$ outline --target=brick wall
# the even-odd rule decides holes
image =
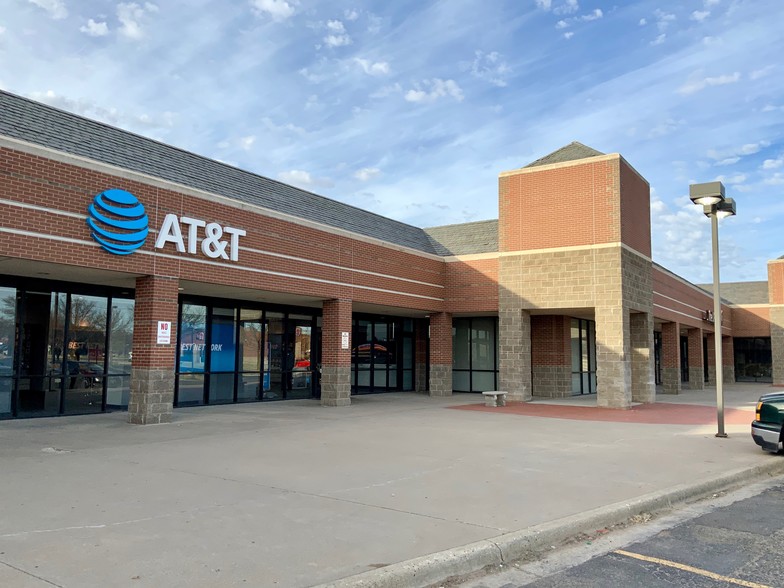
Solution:
[[[445,307],[448,312],[457,313],[495,312],[498,308],[498,257],[491,258],[471,259],[469,255],[465,260],[450,261],[446,263],[445,282]]]
[[[740,307],[732,307],[732,333],[733,337],[771,337],[770,312],[770,306]]]
[[[499,249],[503,252],[620,242],[619,156],[611,155],[573,162],[516,170],[502,174],[499,179]]]
[[[434,256],[421,255],[330,230],[321,230],[264,214],[241,203],[231,203],[219,198],[199,197],[151,184],[0,147],[0,177],[4,197],[22,205],[0,204],[0,224],[18,234],[0,233],[0,255],[140,275],[165,275],[188,280],[329,299],[336,298],[431,311],[443,311],[445,263]],[[177,252],[171,243],[162,250],[154,250],[155,235],[151,234],[143,248],[132,255],[122,257],[109,254],[93,243],[85,222],[86,209],[94,195],[108,188],[118,188],[130,191],[144,203],[152,229],[158,229],[166,213],[189,216],[247,230],[247,236],[240,239],[241,250],[237,262],[211,260],[203,256]],[[59,240],[43,239],[43,235],[56,236]]]

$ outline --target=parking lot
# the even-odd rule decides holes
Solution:
[[[308,586],[337,579],[651,493],[781,459],[762,452],[751,442],[747,424],[728,424],[729,439],[716,440],[712,421],[685,424],[617,422],[446,408],[483,402],[473,394],[436,398],[398,393],[354,398],[351,408],[322,408],[314,400],[183,409],[175,411],[173,424],[141,427],[125,424],[125,413],[0,422],[0,586],[212,586],[217,585]],[[771,387],[746,385],[727,389],[728,407],[751,412],[758,395]]]

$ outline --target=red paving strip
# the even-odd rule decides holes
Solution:
[[[511,402],[503,407],[487,407],[483,404],[472,404],[447,407],[454,409],[560,419],[651,424],[706,425],[716,422],[716,406],[689,405],[665,403],[658,403],[635,406],[628,410],[560,405],[534,404],[522,402]],[[733,425],[749,424],[755,419],[753,410],[725,408],[725,423]]]

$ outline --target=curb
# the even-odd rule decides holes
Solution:
[[[405,561],[319,585],[313,588],[425,588],[453,577],[458,577],[472,573],[492,565],[498,566],[521,558],[529,553],[556,545],[576,535],[624,522],[634,515],[665,510],[677,504],[695,500],[711,494],[747,484],[755,478],[772,477],[784,474],[784,460],[771,457],[772,462],[748,468],[738,469],[708,480],[692,484],[683,484],[626,501],[613,504],[477,542]]]

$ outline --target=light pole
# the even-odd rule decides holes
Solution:
[[[722,352],[722,323],[720,290],[719,267],[718,219],[736,214],[735,201],[731,198],[725,198],[725,190],[723,184],[719,181],[706,183],[690,185],[690,198],[694,204],[702,205],[704,214],[711,219],[713,272],[714,330],[715,364],[717,404],[717,418],[718,430],[716,437],[727,437],[724,425],[723,373]]]

